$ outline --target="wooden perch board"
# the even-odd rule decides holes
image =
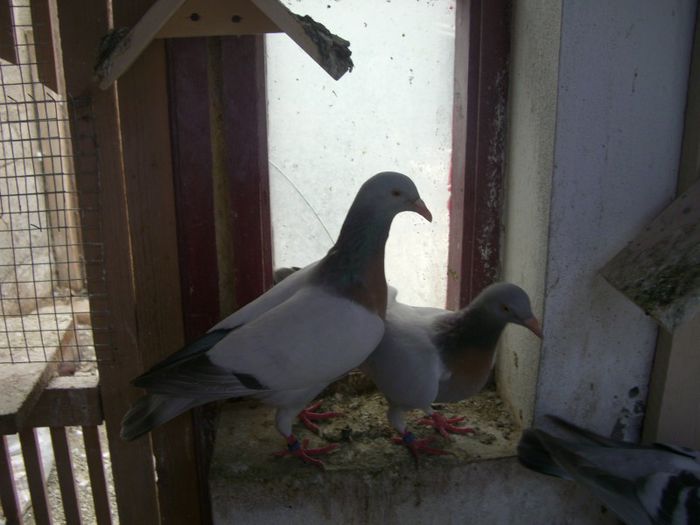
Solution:
[[[333,34],[324,26],[307,16],[302,17],[293,13],[278,0],[158,0],[129,32],[121,28],[106,37],[100,45],[100,58],[95,70],[101,88],[106,89],[132,65],[155,38],[168,38],[202,36],[217,36],[285,32],[330,75],[337,80],[354,67],[350,57],[349,42]]]
[[[671,332],[700,312],[700,180],[674,201],[657,217],[626,247],[601,270],[602,275],[614,286]]]

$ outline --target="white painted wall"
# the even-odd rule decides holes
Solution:
[[[325,255],[338,234],[349,205],[362,182],[378,171],[400,171],[413,179],[434,217],[432,225],[413,213],[397,216],[387,245],[386,270],[388,281],[399,288],[402,300],[416,305],[444,306],[446,291],[448,212],[454,39],[454,0],[425,0],[394,2],[371,0],[286,0],[285,5],[298,14],[308,14],[350,42],[355,69],[336,83],[285,35],[267,36],[268,118],[272,216],[275,266],[302,266]]]
[[[514,13],[513,67],[507,173],[508,181],[504,266],[506,278],[521,282],[534,291],[537,309],[543,312],[545,337],[541,350],[519,342],[514,330],[507,333],[500,358],[499,387],[526,424],[546,413],[560,414],[604,433],[633,438],[638,436],[656,340],[656,325],[600,277],[596,272],[672,199],[676,186],[696,4],[693,0],[639,0],[567,2],[516,2]],[[552,52],[550,35],[539,33],[546,25],[542,16],[557,30],[556,18],[547,17],[548,4],[561,5],[559,56]],[[558,67],[555,89],[553,85],[553,67]],[[539,365],[536,393],[532,389]]]

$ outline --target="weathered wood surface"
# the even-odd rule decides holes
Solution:
[[[670,332],[698,314],[700,310],[700,180],[675,200],[601,270],[602,276]]]

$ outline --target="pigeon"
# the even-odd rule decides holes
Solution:
[[[393,218],[400,212],[412,210],[431,222],[432,217],[411,179],[401,173],[383,172],[368,179],[361,187],[349,210],[336,243],[322,259],[302,269],[214,326],[203,336],[154,366],[132,381],[132,385],[145,389],[147,393],[135,402],[122,420],[121,437],[130,441],[189,409],[212,401],[245,396],[257,398],[276,409],[276,428],[287,440],[287,448],[281,455],[292,455],[322,468],[324,463],[310,456],[326,453],[335,448],[309,449],[292,434],[292,422],[303,408],[329,384],[360,364],[378,344],[383,334],[387,299],[387,288],[384,270],[384,251]]]
[[[489,285],[465,308],[456,312],[434,308],[409,306],[396,301],[397,291],[391,287],[383,338],[377,348],[359,368],[373,380],[389,402],[388,420],[400,435],[393,442],[406,446],[417,460],[420,453],[431,455],[447,454],[445,450],[429,447],[430,439],[419,440],[407,429],[403,412],[412,409],[420,409],[428,416],[419,423],[431,426],[445,438],[451,433],[463,434],[474,432],[470,428],[453,425],[465,418],[447,418],[432,408],[431,403],[456,402],[477,394],[487,383],[493,365],[497,341],[508,322],[526,327],[538,336],[542,336],[538,320],[532,313],[528,295],[516,285],[504,282]]]
[[[687,525],[700,523],[700,452],[688,448],[658,443],[646,446],[607,438],[586,430],[555,416],[547,416],[559,429],[566,433],[567,439],[556,437],[540,429],[528,429],[524,431],[518,446],[519,462],[528,468],[545,474],[575,481],[586,487],[624,522],[630,525]]]

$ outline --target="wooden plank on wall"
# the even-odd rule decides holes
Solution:
[[[225,172],[229,193],[227,210],[229,217],[232,240],[233,284],[235,307],[239,308],[251,301],[272,286],[272,249],[270,212],[264,51],[264,36],[221,37],[222,98],[225,102],[222,108],[223,140],[225,160]]]
[[[458,308],[466,304],[497,277],[499,269],[501,228],[500,221],[502,201],[507,89],[507,64],[509,48],[509,0],[458,0],[456,7],[455,64],[453,123],[453,143],[451,185],[447,304],[449,308]]]
[[[135,313],[138,325],[137,342],[144,366],[149,367],[182,347],[184,339],[176,231],[175,201],[172,174],[172,156],[170,138],[165,43],[159,39],[150,44],[118,82],[119,103],[125,182],[131,237],[135,299]],[[200,523],[200,514],[194,441],[191,415],[186,413],[152,432],[151,436],[156,462],[161,523]],[[124,0],[113,4],[115,27],[133,26],[152,3],[139,0]]]
[[[60,40],[57,26],[58,22],[56,0],[31,0],[30,4],[38,74],[40,82],[47,86],[55,92],[64,93],[64,87],[62,79],[62,62],[60,54]]]
[[[175,188],[179,255],[185,340],[189,342],[202,335],[221,318],[219,299],[219,278],[214,210],[213,170],[208,69],[208,43],[206,38],[180,38],[166,41],[168,68],[174,184]],[[192,412],[195,435],[201,517],[203,523],[211,522],[208,483],[208,450],[215,434],[216,405],[195,408]]]
[[[52,427],[50,430],[53,447],[57,476],[59,484],[66,523],[77,524],[81,524],[80,512],[75,484],[74,473],[71,460],[71,456],[66,431],[66,427]]]
[[[203,334],[220,319],[218,289],[218,271],[213,203],[212,153],[207,72],[207,38],[181,38],[166,41],[173,159],[173,174],[176,204],[179,258],[181,269],[181,281],[183,312],[186,339],[190,341]]]
[[[178,232],[186,339],[191,340],[203,333],[222,317],[261,294],[269,286],[271,269],[270,218],[267,161],[267,145],[262,37],[224,38],[214,37],[209,39],[178,39],[167,42],[174,172],[177,201]],[[209,520],[207,473],[213,439],[216,407],[195,408],[203,522]]]
[[[13,26],[13,18],[12,13],[11,0],[0,0],[0,59],[15,64],[17,63],[17,52],[15,44],[15,36]]]
[[[159,523],[159,516],[154,472],[152,468],[152,450],[148,438],[126,443],[119,436],[120,421],[136,393],[129,390],[128,382],[144,369],[137,345],[138,327],[134,316],[135,306],[129,233],[115,89],[99,90],[93,84],[93,69],[96,49],[101,38],[110,28],[107,2],[59,2],[59,16],[67,92],[73,99],[71,109],[71,129],[75,150],[76,185],[81,195],[96,196],[98,200],[89,206],[92,211],[83,213],[83,227],[90,231],[99,231],[102,243],[84,243],[85,260],[101,260],[101,265],[87,265],[88,289],[104,288],[105,293],[102,299],[90,296],[90,309],[101,311],[104,315],[92,317],[93,324],[99,322],[102,329],[94,332],[96,347],[99,352],[99,369],[103,412],[106,420],[113,477],[119,515],[122,523]],[[94,194],[96,170],[100,173],[99,194]]]

